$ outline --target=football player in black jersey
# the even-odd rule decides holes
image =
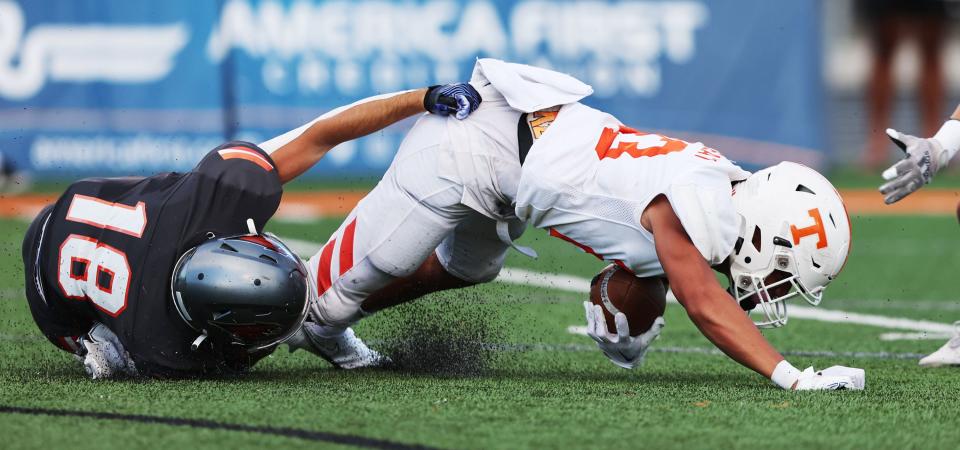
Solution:
[[[94,178],[74,182],[55,203],[45,208],[28,228],[23,244],[26,296],[36,324],[53,344],[76,355],[93,378],[106,378],[119,374],[173,377],[243,372],[287,338],[292,348],[304,348],[343,368],[377,365],[381,358],[348,330],[331,330],[324,336],[306,336],[301,327],[310,300],[317,297],[302,262],[277,239],[261,230],[279,207],[283,185],[309,169],[336,145],[372,133],[409,116],[426,111],[465,118],[482,100],[469,84],[454,84],[374,97],[330,112],[299,128],[262,144],[273,153],[249,142],[230,142],[210,151],[194,169],[185,173],[163,173],[148,177]]]

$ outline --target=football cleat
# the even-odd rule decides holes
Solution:
[[[919,365],[923,367],[936,367],[960,365],[960,321],[954,322],[955,334],[951,339],[939,349],[931,354],[923,358],[919,361]]]
[[[306,350],[326,360],[338,368],[349,369],[376,367],[389,363],[390,359],[371,349],[359,338],[355,334],[352,328],[347,328],[342,331],[330,333],[330,327],[324,327],[314,322],[306,321],[300,329],[285,341],[291,353],[299,349]]]

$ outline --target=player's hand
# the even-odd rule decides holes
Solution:
[[[795,383],[793,389],[798,391],[809,390],[860,390],[864,389],[864,371],[861,369],[857,369],[840,366],[835,366],[821,371],[815,371],[812,366],[800,373],[799,377]]]
[[[862,390],[865,386],[865,372],[863,369],[846,367],[844,366],[834,366],[821,370],[820,373],[824,376],[845,376],[850,378],[853,383],[853,390]]]
[[[587,334],[597,342],[598,346],[603,352],[615,365],[627,369],[632,369],[643,363],[646,352],[652,342],[659,337],[661,330],[665,324],[664,318],[658,316],[650,330],[636,337],[630,336],[627,318],[622,312],[615,314],[616,333],[611,333],[608,329],[602,307],[585,300],[584,305],[587,324]]]
[[[124,349],[117,336],[103,324],[96,323],[86,335],[79,339],[86,352],[80,357],[87,373],[94,380],[111,378],[117,375],[135,376],[137,372],[133,362]]]
[[[925,139],[902,133],[892,129],[887,129],[886,132],[893,142],[905,152],[905,158],[883,172],[882,176],[886,182],[879,189],[884,198],[885,204],[892,204],[912,193],[931,181],[934,174],[948,161],[941,161],[946,155],[940,143],[935,139],[929,138]]]
[[[481,95],[468,83],[456,83],[452,84],[431,86],[428,90],[424,98],[424,108],[430,113],[443,116],[447,116],[452,113],[457,119],[462,120],[466,118],[477,109],[482,101]]]

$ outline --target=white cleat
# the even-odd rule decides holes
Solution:
[[[291,353],[298,349],[303,349],[319,356],[339,368],[346,369],[377,367],[390,362],[388,358],[371,349],[360,339],[355,334],[352,328],[338,329],[324,326],[308,321],[294,334],[285,341]]]
[[[939,349],[933,353],[923,358],[919,361],[919,365],[923,367],[936,367],[960,365],[960,321],[954,322],[955,334],[951,339]]]

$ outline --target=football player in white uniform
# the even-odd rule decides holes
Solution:
[[[371,313],[437,291],[491,281],[497,276],[510,246],[530,255],[533,251],[513,244],[528,223],[643,277],[665,277],[696,326],[727,355],[786,389],[863,389],[864,370],[836,366],[820,372],[797,370],[770,346],[743,309],[759,308],[764,327],[786,324],[786,300],[797,296],[817,305],[827,284],[841,271],[850,243],[850,225],[842,201],[828,181],[811,169],[786,162],[750,175],[709,147],[630,129],[610,115],[578,103],[593,90],[572,77],[547,70],[490,59],[480,59],[471,81],[484,100],[468,120],[458,121],[423,115],[407,136],[383,179],[356,207],[322,249],[308,262],[321,297],[311,310],[317,325],[309,331],[317,342]],[[608,358],[621,367],[636,367],[663,325],[662,317],[646,334],[634,338],[606,328],[602,318],[587,307],[588,329]],[[716,280],[711,267],[731,276],[733,298]]]
[[[879,189],[886,203],[891,204],[896,202],[929,183],[937,172],[948,165],[950,161],[960,148],[960,104],[934,137],[924,139],[902,133],[890,128],[886,131],[888,135],[905,153],[904,158],[881,174],[886,181]],[[935,367],[953,365],[960,365],[960,320],[954,324],[956,329],[955,335],[937,351],[921,359],[919,365],[926,367]]]

